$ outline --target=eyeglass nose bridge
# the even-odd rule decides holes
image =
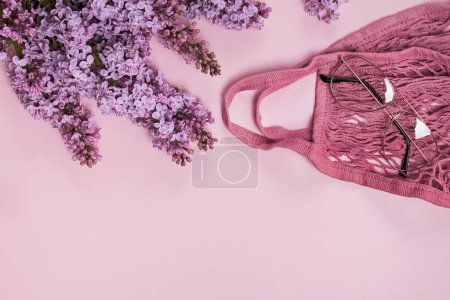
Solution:
[[[398,119],[402,114],[402,112],[400,111],[394,114],[391,113],[390,115],[389,122],[391,125],[393,121],[396,120],[398,121]]]
[[[390,106],[385,108],[384,110],[385,110],[389,118],[389,119],[393,120],[398,118],[400,116],[405,113],[405,111],[398,101],[394,101]]]

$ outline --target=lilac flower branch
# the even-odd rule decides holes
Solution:
[[[160,34],[163,38],[163,44],[168,48],[175,50],[184,58],[187,63],[195,62],[196,67],[206,74],[210,74],[212,76],[220,75],[221,71],[221,68],[214,53],[208,51],[207,44],[205,41],[196,41],[196,37],[200,30],[194,28],[196,24],[194,22],[186,25],[179,22],[177,23],[167,22],[160,32]]]
[[[101,158],[97,145],[100,134],[91,112],[80,103],[82,98],[94,98],[103,114],[125,117],[147,130],[153,139],[154,146],[168,153],[174,162],[183,165],[191,161],[193,150],[191,144],[196,143],[200,150],[212,149],[216,140],[207,128],[214,120],[210,112],[199,99],[170,85],[157,70],[152,67],[149,61],[150,51],[149,42],[153,36],[158,35],[165,46],[178,52],[189,63],[194,63],[201,71],[214,75],[220,74],[220,67],[214,54],[208,50],[206,42],[198,39],[198,30],[193,22],[184,21],[194,6],[204,12],[214,8],[218,12],[215,20],[219,17],[227,23],[214,22],[236,30],[250,27],[261,28],[262,22],[270,10],[259,2],[235,0],[219,3],[215,0],[194,4],[194,1],[182,0],[17,0],[0,2],[0,59],[9,61],[9,75],[13,89],[26,110],[34,117],[48,122],[59,131],[73,158],[82,164],[91,167]]]

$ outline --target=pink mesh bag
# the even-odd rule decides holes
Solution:
[[[450,207],[450,4],[428,4],[416,7],[382,19],[342,39],[308,62],[298,67],[253,75],[242,79],[233,84],[226,93],[223,108],[223,118],[226,125],[233,134],[252,147],[267,150],[277,147],[289,148],[308,158],[318,170],[332,177],[400,195],[420,198],[440,206]],[[315,106],[311,128],[289,130],[280,126],[263,127],[258,107],[266,96],[313,73],[317,74]],[[261,133],[256,133],[230,121],[229,108],[236,94],[248,90],[259,90],[255,107],[255,121]],[[358,76],[347,76],[350,80],[336,74],[345,61],[360,61],[346,69],[346,73]],[[385,78],[383,89],[368,84],[377,78]],[[379,107],[370,112],[364,104],[373,99]],[[348,103],[362,106],[360,111],[346,107]],[[404,164],[418,167],[405,172]],[[401,134],[405,139],[392,138]]]

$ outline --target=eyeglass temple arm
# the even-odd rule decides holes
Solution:
[[[411,145],[410,139],[409,139],[407,134],[404,130],[404,129],[399,123],[395,118],[392,122],[401,133],[405,140],[406,146],[405,155],[403,160],[402,163],[400,174],[401,176],[406,177],[408,172],[409,161],[410,157]]]
[[[320,74],[320,78],[323,82],[327,83],[331,83],[332,80],[334,84],[335,83],[342,83],[347,82],[360,83],[359,78],[337,77],[335,75],[334,79],[333,77],[328,75]],[[378,94],[374,88],[367,82],[363,80],[361,80],[366,86],[375,96],[380,105],[382,105],[384,101],[383,100]]]
[[[410,156],[411,144],[407,134],[404,129],[399,123],[396,119],[393,119],[393,123],[400,132],[404,138],[406,143],[406,147],[404,159],[403,158],[400,175],[406,177],[408,171],[409,161]],[[341,77],[334,77],[323,74],[318,75],[322,81],[326,83],[331,83],[332,80],[334,84],[335,83],[340,83],[349,82],[360,83],[359,79],[355,78]],[[382,104],[383,100],[374,88],[366,81],[362,80],[366,86],[373,94],[377,99],[380,104]]]

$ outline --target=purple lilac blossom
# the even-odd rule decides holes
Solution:
[[[199,32],[195,23],[186,19],[204,16],[214,23],[235,29],[260,28],[270,9],[260,2],[245,0],[228,1],[222,0],[199,1],[177,0],[1,0],[0,5],[0,60],[6,60],[9,65],[8,73],[13,88],[24,107],[33,117],[47,121],[59,131],[74,160],[91,167],[101,159],[97,146],[100,134],[91,112],[80,103],[82,99],[94,97],[102,113],[115,116],[123,116],[147,130],[153,139],[154,147],[167,152],[176,163],[183,165],[190,161],[193,150],[191,145],[194,141],[200,150],[212,149],[216,140],[206,128],[215,120],[200,100],[188,92],[181,91],[168,83],[160,72],[151,66],[149,41],[156,35],[165,46],[179,53],[188,63],[192,63],[203,72],[213,75],[220,75],[220,68],[214,54],[208,50],[207,43],[197,38]]]
[[[305,10],[310,14],[308,15],[314,16],[323,21],[327,23],[331,23],[331,21],[339,20],[339,13],[337,13],[338,8],[344,3],[348,3],[348,0],[306,0]]]
[[[223,25],[228,28],[240,30],[251,27],[259,29],[263,27],[264,19],[267,18],[271,10],[265,3],[259,1],[245,0],[212,0],[208,1],[200,0],[183,0],[187,6],[185,14],[186,17],[192,19],[204,16],[212,23],[215,24]]]

